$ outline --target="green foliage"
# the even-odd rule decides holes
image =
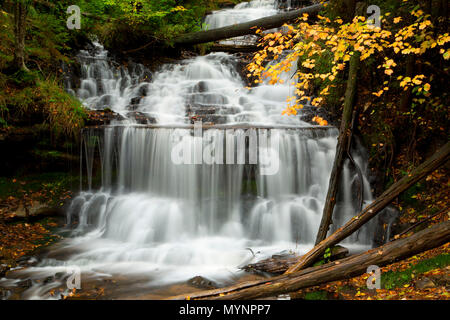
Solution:
[[[11,196],[18,198],[23,197],[24,193],[24,185],[21,183],[25,183],[26,187],[25,193],[26,192],[30,194],[44,190],[47,192],[57,194],[61,193],[66,190],[72,189],[79,184],[79,177],[66,172],[54,172],[48,173],[27,175],[23,177],[17,177],[16,181],[10,178],[0,177],[0,199],[5,199]]]
[[[63,91],[58,80],[61,62],[70,62],[68,55],[72,54],[71,43],[80,35],[66,28],[67,12],[67,7],[73,3],[69,1],[59,1],[54,3],[35,3],[30,7],[27,20],[27,35],[25,43],[26,63],[30,71],[28,72],[22,70],[12,74],[7,71],[13,59],[14,51],[14,18],[13,13],[0,10],[1,23],[0,36],[0,127],[17,124],[26,123],[32,125],[40,122],[47,126],[56,137],[65,135],[74,136],[82,124],[85,114],[83,109],[78,101]]]
[[[16,82],[22,84],[26,81],[30,85],[22,89],[10,89],[9,93],[0,91],[1,102],[0,108],[7,111],[2,114],[7,114],[6,119],[15,120],[26,117],[34,118],[35,120],[42,119],[44,124],[49,126],[50,129],[56,137],[64,136],[71,137],[77,136],[79,129],[83,126],[86,115],[85,109],[78,100],[63,90],[55,78],[43,80],[34,78],[34,76],[32,81],[25,76],[26,80],[16,74],[10,77]],[[33,85],[29,82],[33,81]]]
[[[327,263],[330,262],[331,254],[332,254],[332,250],[331,248],[327,248],[324,253],[323,257],[319,260],[314,263],[313,266],[319,266]]]
[[[143,0],[139,1],[119,0],[97,0],[98,6],[92,11],[92,3],[85,6],[81,5],[82,9],[90,13],[93,12],[105,23],[96,27],[96,32],[107,46],[118,46],[122,44],[128,45],[138,43],[153,41],[165,42],[170,43],[172,39],[178,35],[183,33],[201,30],[202,25],[201,21],[207,10],[215,8],[216,2],[209,0],[184,0],[180,1],[170,0]]]
[[[439,268],[444,268],[450,264],[450,254],[442,254],[437,256],[430,259],[424,260],[414,265],[410,265],[410,268],[399,272],[389,271],[381,274],[381,287],[387,289],[391,289],[401,287],[406,284],[412,281],[413,275],[415,276]]]
[[[325,260],[329,260],[331,256],[331,248],[327,248],[325,251],[323,256]]]
[[[403,193],[399,196],[399,199],[404,203],[413,207],[417,210],[421,209],[420,205],[420,201],[414,196],[426,190],[426,187],[424,183],[422,183],[418,182]],[[402,171],[403,175],[407,175],[407,173]]]
[[[307,292],[304,297],[305,300],[327,300],[327,292],[325,291],[315,291],[313,292]]]
[[[41,106],[47,109],[47,120],[50,124],[54,132],[57,136],[63,134],[67,136],[75,136],[83,125],[87,115],[85,109],[78,100],[66,92],[60,87],[55,79],[50,80],[39,81],[37,95],[40,100]]]

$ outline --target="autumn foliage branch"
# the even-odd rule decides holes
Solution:
[[[412,89],[417,95],[430,96],[431,80],[423,74],[419,74],[408,77],[400,74],[402,68],[397,68],[397,63],[403,56],[410,55],[420,56],[431,50],[437,50],[444,60],[448,60],[450,56],[450,50],[445,48],[450,39],[449,33],[438,34],[430,16],[419,9],[409,11],[409,18],[394,17],[390,12],[381,17],[382,28],[371,25],[364,16],[356,16],[351,23],[344,24],[340,18],[333,21],[326,17],[318,15],[314,22],[310,22],[307,14],[303,15],[296,25],[285,25],[282,31],[264,35],[260,44],[261,49],[254,55],[253,60],[248,66],[248,77],[255,77],[254,84],[264,82],[271,84],[283,83],[282,74],[290,71],[294,65],[298,63],[298,68],[291,80],[291,85],[295,87],[295,97],[288,98],[288,104],[283,114],[293,115],[297,114],[297,110],[303,108],[302,102],[309,101],[314,107],[323,105],[326,97],[335,86],[339,75],[347,70],[350,59],[356,52],[360,52],[360,61],[374,57],[379,63],[378,69],[384,69],[384,77],[382,85],[370,94],[376,97],[380,97],[392,88],[399,87],[403,90]],[[324,54],[331,58],[327,68],[317,68],[317,62]],[[325,81],[326,85],[314,97],[312,94],[314,81]],[[316,116],[313,120],[322,125],[327,125],[326,121]],[[269,59],[275,59],[279,63],[266,65]],[[255,33],[263,33],[259,28]]]

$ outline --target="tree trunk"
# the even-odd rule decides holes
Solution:
[[[287,273],[291,273],[296,272],[310,265],[322,255],[328,247],[331,247],[346,238],[353,233],[388,205],[399,195],[413,185],[448,161],[450,157],[450,142],[448,142],[431,157],[406,176],[394,184],[360,213],[331,235],[317,245],[311,250],[299,259],[296,265],[288,269]]]
[[[405,112],[405,113],[409,111],[411,103],[411,92],[412,92],[411,88],[408,88],[407,90],[402,93],[402,96],[400,100],[400,105],[399,107],[400,111]],[[406,76],[409,77],[413,78],[413,77],[415,70],[416,65],[415,64],[415,56],[413,55],[408,55],[406,59]]]
[[[390,242],[382,246],[357,255],[355,255],[317,267],[312,267],[293,274],[286,274],[271,278],[255,281],[250,281],[238,284],[230,287],[178,296],[170,298],[179,300],[190,299],[217,299],[226,300],[253,299],[271,297],[330,282],[349,278],[360,275],[367,272],[367,266],[374,265],[381,267],[402,259],[407,258],[421,252],[435,248],[450,241],[450,221],[447,221],[421,231],[409,237]]]
[[[345,96],[344,106],[339,135],[336,153],[330,178],[328,190],[324,208],[320,225],[315,242],[316,245],[326,238],[332,218],[333,211],[335,206],[338,186],[347,148],[350,143],[352,118],[354,102],[356,94],[358,72],[360,63],[360,53],[358,52],[351,57],[349,74]]]
[[[310,14],[319,12],[323,8],[323,4],[316,4],[311,6],[289,12],[279,14],[255,20],[248,22],[224,27],[211,30],[186,34],[174,40],[174,44],[185,46],[222,40],[251,34],[255,34],[256,28],[271,29],[281,27],[283,24],[298,18],[304,13]]]
[[[350,22],[353,20],[356,10],[356,0],[331,0],[330,3],[330,10],[335,13],[339,16],[346,22]]]
[[[14,27],[15,41],[14,60],[14,64],[13,66],[15,70],[23,70],[28,71],[28,70],[25,64],[25,47],[26,25],[26,18],[28,13],[28,9],[29,5],[26,0],[17,0],[14,6]]]

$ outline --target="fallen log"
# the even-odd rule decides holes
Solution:
[[[258,19],[243,23],[210,30],[191,33],[186,34],[179,37],[174,40],[174,45],[184,46],[217,41],[237,37],[255,33],[256,29],[254,28],[259,28],[268,29],[277,28],[290,21],[297,19],[305,13],[311,14],[319,12],[323,8],[323,4],[317,4],[303,8],[271,16]]]
[[[242,269],[248,272],[264,273],[277,274],[281,274],[285,272],[290,267],[294,265],[298,260],[300,256],[292,255],[286,256],[273,256],[270,258],[259,261],[253,264],[246,265],[240,269]],[[343,258],[347,256],[349,252],[347,248],[340,246],[334,246],[331,250],[329,261],[334,261]]]
[[[450,221],[446,221],[421,231],[411,236],[390,242],[380,247],[330,263],[321,266],[308,268],[295,273],[281,275],[276,277],[255,281],[249,281],[235,285],[230,287],[194,293],[186,295],[172,297],[169,299],[176,299],[180,300],[189,299],[209,299],[226,300],[253,299],[271,297],[330,282],[349,278],[357,276],[367,272],[367,266],[374,265],[381,267],[424,251],[432,249],[450,241]]]
[[[324,253],[326,249],[338,243],[346,238],[357,230],[388,205],[399,195],[413,185],[431,173],[449,160],[450,156],[450,141],[442,147],[433,156],[416,168],[410,173],[394,184],[379,197],[375,200],[356,216],[354,217],[342,227],[337,230],[331,235],[317,245],[311,250],[299,259],[295,265],[288,269],[287,273],[292,273],[300,270],[310,265]]]
[[[229,45],[219,44],[215,44],[206,50],[210,51],[208,52],[217,52],[238,53],[251,53],[260,50],[260,49],[261,48],[256,45]]]

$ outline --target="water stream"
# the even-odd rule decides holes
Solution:
[[[100,44],[96,43],[94,50],[80,52],[78,58],[82,66],[81,87],[70,90],[90,109],[110,108],[125,118],[101,129],[85,129],[83,135],[83,172],[89,174],[84,189],[73,201],[67,213],[67,224],[74,227],[70,237],[61,242],[46,258],[33,267],[16,273],[34,281],[34,285],[23,294],[23,298],[59,298],[48,293],[51,289],[60,286],[62,282],[55,281],[44,285],[35,281],[66,270],[70,267],[80,268],[84,282],[118,278],[133,279],[128,285],[129,292],[139,293],[160,286],[185,281],[195,276],[202,276],[224,285],[233,281],[244,273],[238,267],[288,249],[300,255],[312,247],[320,221],[335,152],[338,131],[334,127],[317,129],[302,120],[302,116],[281,116],[288,97],[294,92],[290,81],[275,86],[263,84],[248,91],[237,69],[237,57],[224,53],[215,53],[162,66],[158,72],[150,73],[143,65],[131,64],[126,67],[115,64]],[[346,163],[333,225],[333,230],[355,215],[357,209],[356,188],[364,188],[364,204],[372,201],[369,183],[365,177],[361,187],[354,169]],[[228,9],[214,12],[205,19],[210,29],[277,13],[276,1],[256,0]],[[347,239],[343,244],[355,252],[371,246],[374,231],[370,224],[359,233]],[[101,189],[93,188],[94,158],[100,156]],[[222,126],[203,130],[200,137],[191,127],[194,120],[217,124]],[[365,175],[366,163],[363,149],[356,147],[353,156]],[[177,163],[173,156],[185,152],[193,164]],[[147,120],[138,124],[135,119],[137,112]],[[277,169],[267,175],[263,172],[268,166]],[[284,74],[288,81],[292,74]]]

